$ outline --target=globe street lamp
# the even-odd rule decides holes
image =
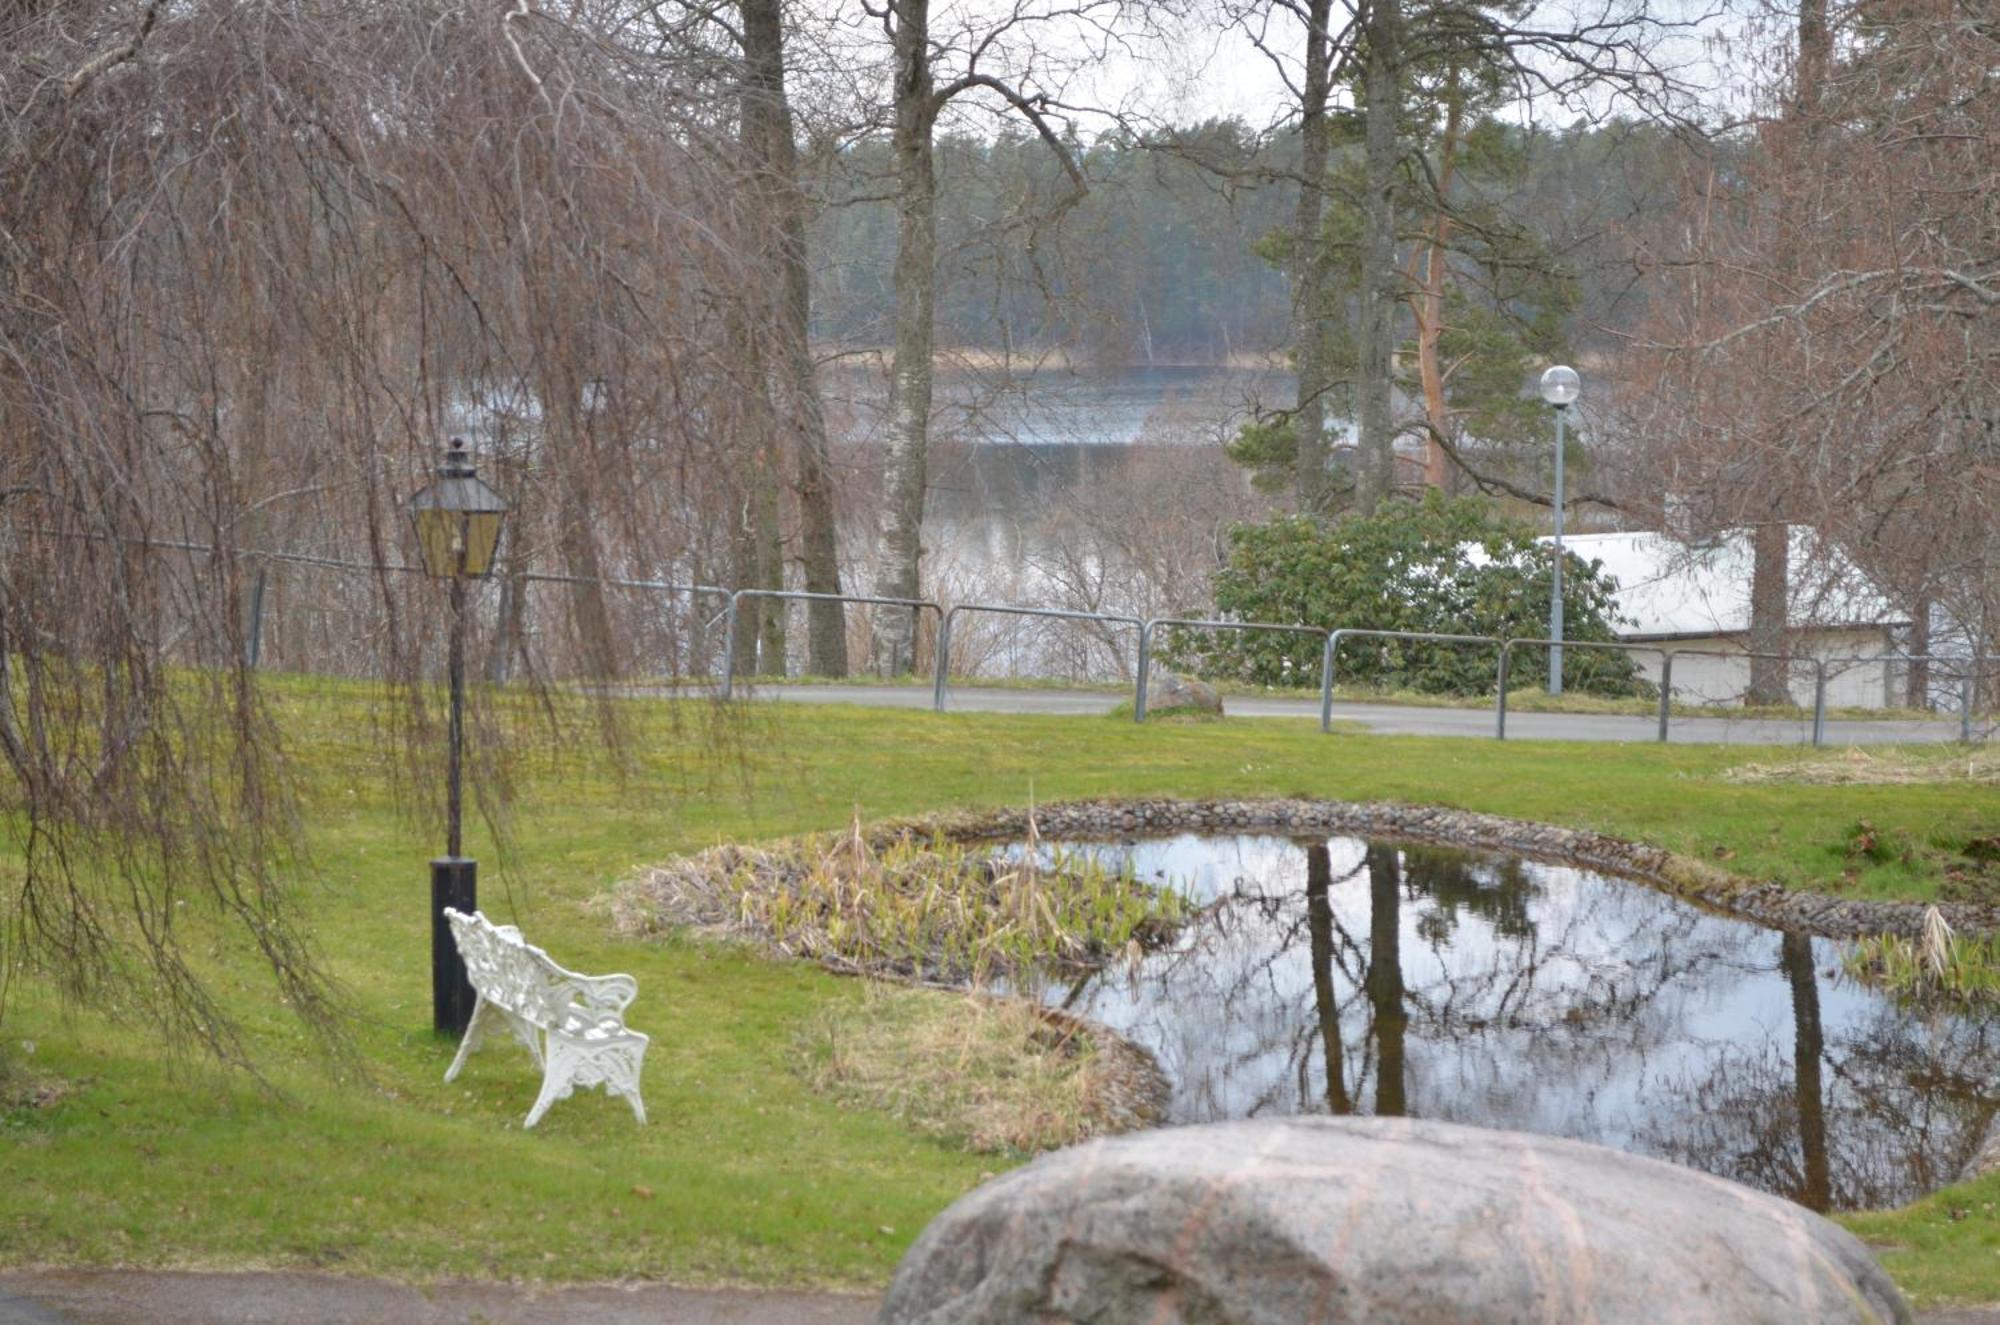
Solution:
[[[1580,376],[1569,366],[1558,365],[1547,369],[1540,379],[1540,395],[1555,411],[1556,435],[1554,474],[1554,552],[1549,634],[1550,642],[1548,692],[1551,696],[1561,696],[1563,683],[1562,647],[1564,624],[1563,583],[1563,553],[1565,421],[1568,408],[1580,394]]]
[[[432,962],[434,1025],[440,1034],[462,1035],[470,1021],[475,997],[443,912],[447,907],[469,914],[476,909],[476,862],[462,857],[462,765],[466,581],[489,576],[508,504],[478,477],[463,439],[452,439],[433,482],[412,496],[409,505],[426,573],[450,581],[451,626],[448,658],[449,704],[447,772],[447,853],[431,862]]]

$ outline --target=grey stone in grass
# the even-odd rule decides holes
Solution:
[[[1597,1322],[1601,1325],[1849,1325],[1912,1319],[1896,1288],[1855,1237],[1802,1207],[1705,1174],[1583,1143],[1425,1121],[1358,1118],[1262,1120],[1162,1130],[1091,1143],[1051,1155],[978,1188],[932,1221],[902,1261],[880,1315],[884,1325],[1441,1325]]]
[[[1158,672],[1150,685],[1147,705],[1149,713],[1191,709],[1218,715],[1223,714],[1223,704],[1218,692],[1210,684],[1170,671],[1163,670]]]

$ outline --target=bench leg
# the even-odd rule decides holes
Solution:
[[[524,1129],[534,1128],[554,1102],[568,1097],[573,1092],[575,1075],[582,1056],[566,1043],[552,1036],[547,1046],[544,1076],[540,1092],[524,1123]]]
[[[552,1035],[548,1039],[546,1068],[541,1091],[523,1126],[532,1129],[554,1103],[571,1095],[577,1085],[602,1085],[608,1094],[624,1097],[641,1125],[647,1120],[640,1092],[643,1061],[647,1043],[643,1036],[634,1036],[622,1042],[586,1048]]]
[[[457,1078],[470,1054],[480,1046],[491,1022],[505,1016],[499,1010],[488,1003],[482,994],[478,999],[457,1053],[443,1079],[448,1084]]]
[[[624,1096],[630,1106],[638,1123],[644,1125],[647,1121],[640,1088],[644,1058],[647,1042],[642,1039],[630,1056],[628,1062],[621,1061],[621,1066],[627,1070],[617,1075],[607,1074],[607,1092]]]

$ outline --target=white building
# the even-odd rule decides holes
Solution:
[[[1595,561],[1616,581],[1617,630],[1624,641],[1672,649],[1674,698],[1685,703],[1740,703],[1750,686],[1749,631],[1753,556],[1751,532],[1739,529],[1693,545],[1652,531],[1566,535],[1564,549],[1587,563]],[[1813,703],[1813,659],[1827,661],[1829,707],[1875,708],[1902,705],[1905,668],[1885,658],[1897,652],[1910,624],[1847,558],[1804,526],[1790,529],[1790,615],[1787,653],[1800,661],[1789,668],[1792,699],[1802,706]],[[1662,656],[1644,651],[1632,655],[1655,685],[1660,679]]]

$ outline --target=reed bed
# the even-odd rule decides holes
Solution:
[[[1969,937],[1956,934],[1935,906],[1927,909],[1921,935],[1914,939],[1888,935],[1862,939],[1849,946],[1842,961],[1848,974],[1898,995],[1916,999],[1936,998],[1982,1006],[2000,1005],[2000,933]]]
[[[991,849],[907,832],[872,841],[857,819],[844,834],[796,839],[766,847],[724,845],[647,870],[618,889],[612,907],[614,923],[623,934],[644,935],[683,927],[746,938],[776,952],[855,972],[954,985],[1086,970],[1137,957],[1176,934],[1191,910],[1180,892],[1143,881],[1080,853],[1044,850],[1030,818],[1030,840],[1018,857],[997,856]]]

